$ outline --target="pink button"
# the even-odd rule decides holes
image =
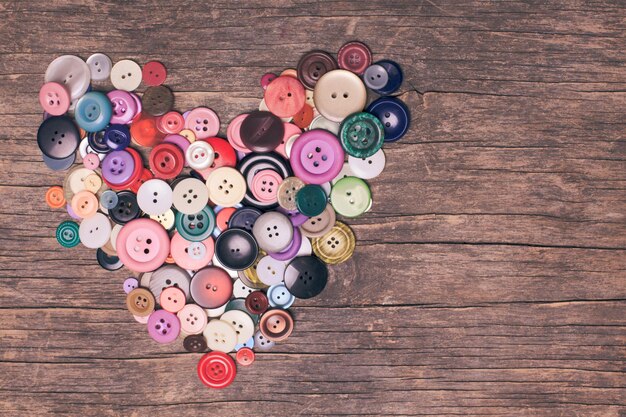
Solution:
[[[250,153],[251,151],[244,145],[240,135],[240,131],[241,125],[248,114],[240,114],[231,121],[227,128],[227,138],[232,147],[238,151],[245,153]]]
[[[185,128],[193,131],[197,139],[201,139],[215,136],[219,132],[220,122],[216,113],[211,109],[204,107],[198,107],[189,112],[185,119]]]
[[[41,88],[39,94],[39,101],[44,111],[54,116],[59,116],[65,114],[68,110],[70,106],[70,95],[67,89],[61,84],[54,82],[47,82]]]
[[[158,121],[157,126],[162,133],[171,134],[176,134],[180,132],[184,127],[185,121],[182,115],[175,111],[171,111],[160,117]]]
[[[264,203],[272,203],[277,201],[277,194],[278,186],[282,183],[283,179],[277,172],[270,169],[266,169],[255,174],[252,181],[252,188],[251,190],[254,196],[260,201]]]
[[[188,241],[182,237],[179,233],[175,233],[172,237],[170,251],[171,249],[171,255],[177,265],[184,269],[193,270],[197,270],[206,266],[211,262],[214,252],[214,242],[212,237],[209,237],[201,242],[204,244],[206,251],[203,257],[197,258],[193,255],[191,246],[193,242]]]
[[[181,324],[181,330],[185,333],[190,335],[193,334],[201,334],[208,322],[208,317],[206,311],[201,307],[196,304],[187,304],[177,314]]]
[[[165,310],[156,310],[149,316],[147,324],[148,332],[152,339],[159,343],[163,344],[170,343],[176,340],[180,332],[180,322],[177,316],[174,314]]]
[[[83,159],[83,163],[86,168],[92,170],[94,170],[99,167],[100,161],[100,160],[97,154],[93,153],[87,153]]]
[[[288,139],[295,135],[298,135],[302,133],[302,131],[299,127],[294,124],[285,122],[284,125],[284,133],[283,138],[280,144],[275,150],[277,152],[287,159],[289,159],[285,149],[286,143]]]
[[[127,124],[131,122],[134,117],[138,112],[138,108],[137,103],[131,94],[122,90],[114,90],[107,93],[107,96],[112,105],[112,116],[110,122],[112,124]]]
[[[277,78],[277,75],[276,75],[272,73],[267,73],[263,75],[261,79],[261,85],[264,91],[267,87],[271,82],[272,81]]]
[[[151,219],[143,218],[133,220],[123,226],[118,235],[116,243],[117,254],[120,260],[130,269],[139,272],[147,272],[155,270],[163,264],[168,256],[170,248],[170,243],[168,235],[165,229],[157,222]]]
[[[305,182],[313,184],[322,184],[332,180],[338,175],[342,168],[345,156],[345,153],[336,136],[330,132],[320,129],[314,129],[301,134],[292,145],[290,162],[295,175]]]
[[[164,289],[161,293],[160,297],[159,302],[162,308],[167,311],[172,313],[176,313],[184,307],[186,303],[186,297],[184,292],[180,289],[176,287],[172,286]]]

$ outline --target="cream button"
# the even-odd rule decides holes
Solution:
[[[254,334],[255,325],[249,314],[241,310],[234,309],[225,312],[219,319],[232,325],[237,335],[237,344],[245,344]]]
[[[111,70],[110,76],[112,84],[116,89],[128,91],[133,91],[139,87],[142,79],[142,71],[140,66],[135,62],[131,60],[121,60],[114,65]]]
[[[245,195],[246,191],[246,181],[239,171],[231,167],[220,167],[210,173],[206,181],[206,186],[209,191],[209,197],[212,202],[223,207],[232,207],[241,202]]]
[[[178,211],[184,214],[195,214],[202,210],[207,205],[209,197],[209,192],[203,182],[194,178],[187,178],[177,183],[173,191],[173,205]]]
[[[234,327],[228,322],[221,320],[210,320],[204,330],[203,334],[207,340],[207,342],[209,349],[226,353],[233,351],[238,342],[238,336]]]
[[[364,109],[367,99],[367,94],[365,86],[359,77],[355,74],[349,71],[340,69],[327,72],[320,78],[315,86],[314,93],[314,102],[319,113],[329,120],[335,122],[341,122],[344,118],[353,113],[360,112]]]

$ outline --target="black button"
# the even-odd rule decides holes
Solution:
[[[243,200],[243,204],[253,206],[265,210],[271,209],[278,206],[278,202],[261,202],[253,195],[252,190],[253,179],[257,172],[267,169],[270,169],[276,172],[283,178],[293,175],[289,163],[280,155],[274,152],[260,154],[256,153],[252,153],[247,156],[238,163],[237,168],[242,174],[246,180],[248,187]]]
[[[204,336],[200,334],[190,335],[186,337],[183,341],[183,346],[186,351],[195,353],[199,352],[203,352],[207,350],[208,346],[206,340]]]
[[[258,252],[258,246],[256,241],[250,233],[242,229],[234,228],[230,228],[219,235],[215,243],[215,254],[220,262],[228,269],[237,270],[243,270],[251,266],[257,258]]]
[[[148,87],[142,97],[142,101],[143,111],[153,116],[159,116],[163,115],[172,109],[174,101],[174,96],[170,89],[165,86],[161,85],[160,86]]]
[[[243,143],[247,148],[255,152],[269,152],[277,148],[280,144],[284,135],[284,126],[282,120],[270,112],[266,111],[252,111],[243,121],[240,128],[240,136]]]
[[[233,213],[228,221],[228,228],[239,228],[251,232],[255,222],[262,213],[262,211],[256,208],[244,206],[238,209]]]
[[[328,276],[328,270],[326,264],[315,256],[304,256],[295,258],[286,269],[284,279],[285,285],[291,294],[298,298],[305,299],[314,297],[321,293],[327,284]]]
[[[116,206],[108,211],[111,219],[116,223],[123,225],[134,219],[138,218],[140,214],[140,210],[137,201],[136,195],[130,191],[121,191],[117,193],[118,198],[118,202]]]
[[[71,118],[64,116],[52,116],[42,122],[38,130],[37,139],[40,150],[47,156],[54,159],[63,159],[67,158],[75,152],[78,147],[80,139],[78,130]]]
[[[100,266],[105,269],[110,271],[114,271],[119,269],[124,265],[117,256],[113,256],[109,255],[101,249],[99,248],[96,253],[97,260]]]

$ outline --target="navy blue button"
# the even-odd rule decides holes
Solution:
[[[131,141],[131,137],[129,128],[127,125],[117,124],[112,124],[105,129],[104,135],[104,139],[109,148],[113,150],[120,150],[125,148],[129,146]]]
[[[89,146],[97,153],[104,154],[111,152],[112,150],[108,145],[106,140],[104,131],[100,131],[98,132],[90,132],[87,137]]]
[[[381,95],[388,95],[399,89],[403,80],[402,70],[398,64],[389,60],[382,60],[373,64],[366,69],[363,75],[364,82],[368,88]]]
[[[110,271],[114,271],[122,268],[123,264],[118,257],[113,255],[109,255],[99,248],[96,253],[97,260],[101,267],[105,269]]]
[[[251,207],[242,207],[233,213],[228,222],[228,228],[240,228],[245,230],[251,232],[255,222],[262,213],[259,209]]]
[[[52,159],[65,159],[71,156],[78,148],[80,139],[79,132],[74,123],[69,117],[63,116],[52,116],[42,122],[38,130],[37,136],[37,140],[39,147],[43,154]]]
[[[399,99],[392,97],[381,97],[373,102],[367,107],[366,111],[377,117],[382,123],[384,130],[384,142],[393,142],[399,140],[408,130],[410,122],[410,114],[406,105]]]

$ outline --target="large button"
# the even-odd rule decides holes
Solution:
[[[184,155],[181,149],[175,145],[170,143],[161,143],[152,149],[150,153],[149,160],[150,168],[157,178],[166,179],[172,179],[179,175],[184,166]]]
[[[187,300],[191,300],[190,293],[190,284],[191,278],[187,272],[181,268],[175,265],[163,265],[150,274],[147,286],[155,297],[156,300],[160,300],[161,293],[164,289],[172,286],[181,289],[185,294]]]
[[[214,158],[214,151],[210,144],[204,141],[196,141],[189,145],[185,152],[185,156],[187,164],[193,169],[198,170],[209,168],[213,162]]]
[[[358,75],[363,74],[366,69],[372,63],[372,54],[369,48],[364,44],[357,41],[349,42],[343,45],[338,52],[338,63],[340,68],[350,71]]]
[[[278,204],[284,209],[293,211],[297,209],[296,200],[296,196],[299,190],[303,188],[305,184],[302,180],[297,177],[286,177],[283,181],[278,188],[277,195]]]
[[[317,216],[323,212],[327,204],[327,197],[325,191],[321,186],[314,184],[308,184],[297,192],[296,199],[297,208],[299,212],[308,217]]]
[[[169,210],[172,204],[172,191],[169,185],[165,181],[157,179],[153,179],[147,181],[140,186],[137,195],[137,202],[142,211],[149,215],[159,215],[164,213]]]
[[[262,258],[259,262],[256,269],[257,274],[259,279],[265,284],[269,286],[279,284],[283,281],[286,267],[287,266],[285,262],[277,260],[272,257],[268,255]]]
[[[223,305],[229,300],[232,295],[233,289],[233,282],[227,272],[220,268],[210,266],[200,270],[193,276],[190,288],[191,294],[196,303],[204,308],[212,309]]]
[[[233,228],[229,228],[217,237],[215,253],[219,261],[227,268],[235,270],[243,270],[251,266],[254,262],[258,254],[258,247],[257,243],[251,234],[243,229]]]
[[[367,211],[371,202],[371,193],[369,187],[366,182],[359,178],[353,177],[347,177],[340,180],[333,186],[330,197],[331,204],[337,213],[346,217],[356,217]]]
[[[95,249],[104,246],[109,240],[111,233],[111,224],[107,216],[101,213],[95,213],[94,215],[82,221],[79,228],[79,235],[81,243],[88,248]]]
[[[141,317],[145,317],[150,315],[154,311],[155,307],[155,300],[153,294],[145,288],[135,288],[127,294],[126,301],[126,305],[128,309],[133,315]]]
[[[363,78],[368,88],[381,95],[388,95],[399,89],[403,80],[403,75],[400,66],[395,62],[388,60],[383,60],[377,62],[366,69],[363,75]]]
[[[186,351],[194,353],[206,351],[208,347],[206,339],[203,335],[197,334],[192,334],[185,337],[183,341],[183,347]],[[182,321],[181,324],[182,327]]]
[[[186,300],[186,296],[182,290],[178,288],[174,287],[168,287],[161,292],[160,297],[160,304],[163,309],[167,311],[172,313],[176,313],[180,311],[185,305]]]
[[[149,318],[147,324],[148,332],[152,339],[159,343],[164,344],[170,343],[176,340],[176,339],[180,333],[180,322],[177,316],[174,314],[165,310],[157,310],[152,313]]]
[[[231,207],[241,202],[245,195],[247,189],[245,180],[242,175],[238,170],[231,167],[221,167],[210,173],[206,181],[206,186],[209,191],[209,197],[212,202],[223,207]]]
[[[210,263],[214,253],[214,245],[213,238],[209,236],[201,242],[191,242],[183,238],[179,233],[175,233],[172,237],[171,242],[171,255],[175,263],[184,269],[195,270],[202,268]]]
[[[143,95],[142,100],[143,108],[146,113],[153,116],[161,116],[171,110],[174,102],[174,97],[172,91],[166,86],[158,85],[160,86],[148,87]]]
[[[142,70],[142,79],[144,83],[150,86],[158,86],[164,83],[167,76],[167,72],[165,66],[161,62],[155,61],[150,61],[145,64]]]
[[[219,319],[232,325],[237,335],[237,344],[242,344],[249,340],[254,334],[255,325],[249,314],[241,310],[234,309],[225,312]]]
[[[216,224],[215,215],[210,207],[205,206],[202,210],[194,214],[185,214],[181,212],[176,213],[176,228],[180,235],[186,240],[199,242],[204,240],[212,234]]]
[[[202,139],[216,136],[219,131],[220,125],[220,121],[216,113],[211,109],[204,107],[199,107],[190,111],[185,118],[185,128],[192,131],[197,139]]]
[[[211,388],[221,389],[231,384],[236,375],[236,366],[234,360],[227,354],[220,352],[210,352],[202,357],[198,363],[198,375],[203,384]]]
[[[207,205],[209,197],[209,191],[203,182],[194,178],[187,178],[180,181],[174,186],[173,195],[173,205],[178,211],[184,214],[195,214],[199,212]]]
[[[125,59],[116,63],[112,68],[110,76],[112,84],[116,89],[128,91],[133,91],[138,88],[142,80],[142,70],[138,64],[131,60]]]
[[[294,327],[293,319],[287,310],[278,309],[274,309],[266,312],[262,317],[260,322],[259,329],[263,336],[269,340],[276,342],[287,339],[292,332]]]
[[[240,133],[241,139],[244,146],[249,149],[256,152],[268,152],[274,150],[279,146],[284,134],[284,128],[283,123],[280,118],[270,112],[262,111],[253,111],[241,122]]]
[[[264,94],[264,100],[269,110],[275,115],[281,118],[286,118],[291,117],[300,111],[305,103],[305,91],[303,86],[298,80],[288,76],[280,76],[271,82],[267,87]]]
[[[384,141],[384,129],[382,124],[376,116],[363,112],[354,114],[345,119],[341,125],[340,132],[340,137],[342,146],[349,155],[360,158],[365,158],[374,154],[381,148]]]
[[[291,294],[283,283],[281,283],[269,287],[267,290],[267,295],[270,306],[284,309],[288,309],[295,301],[295,297]]]
[[[245,299],[250,293],[254,292],[254,288],[249,286],[243,282],[239,277],[234,283],[233,296],[236,299]]]
[[[266,351],[270,350],[275,346],[275,342],[268,339],[259,331],[258,330],[255,334],[254,338],[255,348],[258,350],[262,351]]]
[[[80,139],[78,130],[70,118],[63,116],[54,116],[43,121],[38,130],[37,137],[38,146],[44,155],[50,158],[57,159],[65,159],[73,155],[78,147]]]
[[[307,89],[314,89],[319,79],[325,74],[338,68],[336,61],[330,54],[322,51],[311,51],[301,57],[297,65],[297,77]]]
[[[82,96],[77,102],[74,112],[74,116],[78,126],[88,132],[95,132],[104,130],[110,121],[112,116],[112,108],[111,103],[108,98],[104,93],[96,91],[91,91]]]
[[[116,223],[123,225],[139,217],[141,213],[141,211],[137,202],[135,194],[129,191],[122,191],[117,193],[117,203],[115,207],[109,210],[109,217]]]
[[[160,224],[150,219],[141,218],[133,220],[123,226],[118,235],[117,240],[116,247],[119,258],[129,269],[139,272],[153,271],[164,263],[169,253],[170,243],[167,233]]]
[[[270,252],[269,255],[274,259],[280,261],[286,261],[290,260],[296,256],[298,252],[301,245],[302,237],[299,227],[294,227],[294,233],[292,241],[287,248],[280,252]],[[306,219],[306,215],[302,217]],[[292,219],[292,224],[294,224]]]
[[[240,228],[245,230],[251,232],[257,219],[261,216],[262,212],[258,209],[253,207],[242,207],[237,209],[230,218],[228,228]]]
[[[207,340],[208,348],[214,351],[227,353],[233,351],[238,341],[237,333],[234,327],[230,323],[223,320],[211,320],[204,329],[203,334]]]
[[[269,302],[266,295],[261,291],[254,291],[247,296],[245,303],[246,308],[250,313],[259,315],[264,313],[269,307]]]
[[[60,223],[56,230],[56,238],[59,243],[64,247],[69,248],[77,246],[80,241],[79,234],[79,228],[78,224],[72,221],[65,221]]]
[[[301,134],[292,146],[290,163],[295,175],[305,182],[313,184],[321,184],[329,181],[337,175],[342,167],[345,155],[342,146],[333,134],[324,130],[316,129]]]
[[[410,113],[406,105],[400,100],[394,97],[381,97],[370,104],[367,108],[367,112],[372,114],[378,118],[384,127],[384,138],[385,142],[393,142],[399,140],[408,130],[410,122]]]
[[[53,116],[60,116],[68,111],[70,104],[70,96],[68,90],[61,84],[53,82],[47,82],[41,88],[39,94],[39,101],[44,111]]]
[[[285,273],[285,285],[291,294],[298,298],[305,299],[311,298],[316,296],[322,292],[326,285],[328,280],[328,270],[326,264],[314,256],[302,256],[294,259],[287,267]]]
[[[314,95],[314,99],[317,110],[326,118],[335,122],[340,122],[350,114],[362,111],[366,105],[367,93],[364,85],[360,78],[355,74],[349,71],[343,70],[335,70],[329,72],[322,76],[315,86]]]
[[[72,100],[76,100],[88,90],[91,79],[91,73],[88,65],[79,57],[71,55],[64,55],[57,58],[50,63],[46,71],[44,78],[45,82],[55,82],[64,85],[69,91]]]
[[[107,96],[112,105],[112,114],[110,122],[116,124],[127,124],[131,122],[136,114],[139,112],[136,102],[131,94],[122,90],[114,90],[107,93]]]
[[[252,231],[260,248],[266,251],[273,252],[279,252],[286,248],[292,240],[293,236],[293,227],[291,221],[284,215],[278,212],[268,212],[263,214],[256,220]]]
[[[89,67],[92,81],[103,81],[109,78],[112,66],[112,62],[110,58],[106,55],[101,53],[95,53],[88,58],[86,62]]]
[[[305,223],[300,226],[301,233],[307,237],[318,237],[323,235],[331,229],[335,223],[336,219],[336,214],[332,204],[327,204],[325,210],[319,215],[308,219]]]
[[[202,333],[208,322],[207,312],[199,306],[195,304],[186,304],[177,314],[178,317],[181,323],[181,329],[183,333],[190,335],[198,335]]]
[[[371,179],[376,177],[381,174],[385,166],[386,160],[383,149],[379,149],[375,154],[367,157],[359,158],[351,156],[348,157],[348,164],[354,176],[364,179]]]

